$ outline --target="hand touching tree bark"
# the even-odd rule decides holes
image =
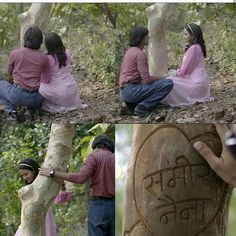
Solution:
[[[213,152],[205,143],[199,141],[195,143],[194,142],[194,147],[209,164],[212,169],[226,182],[229,184],[233,185],[235,188],[236,184],[236,161],[233,157],[232,154],[229,149],[226,145],[225,142],[224,137],[227,131],[229,130],[227,125],[225,124],[216,124],[216,128],[219,135],[220,136],[223,148],[222,153],[220,157],[217,157]]]

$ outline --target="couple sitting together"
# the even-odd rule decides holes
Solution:
[[[8,73],[10,77],[10,82],[3,80],[0,81],[0,99],[4,106],[5,111],[7,114],[7,120],[17,121],[18,119],[16,108],[18,106],[24,106],[28,108],[25,114],[32,121],[36,109],[40,108],[51,113],[66,112],[87,106],[81,101],[77,85],[71,73],[71,52],[65,48],[61,39],[57,34],[52,32],[46,35],[44,40],[45,46],[47,50],[47,54],[44,54],[39,51],[41,45],[43,41],[43,35],[40,29],[36,26],[32,26],[25,32],[24,39],[24,47],[22,48],[15,49],[9,54],[8,69]]]
[[[146,56],[144,52],[143,53],[144,46],[148,45],[148,29],[144,27],[134,27],[130,33],[130,40],[129,44],[130,48],[126,51],[121,68],[119,78],[120,92],[122,99],[125,103],[130,113],[139,116],[147,116],[157,107],[158,103],[161,103],[169,105],[173,107],[175,106],[190,105],[199,102],[209,101],[213,99],[210,95],[210,85],[206,71],[204,67],[204,59],[206,56],[206,50],[201,28],[195,24],[189,24],[184,29],[183,35],[186,45],[185,52],[182,63],[181,68],[176,71],[174,75],[159,77],[150,75]]]

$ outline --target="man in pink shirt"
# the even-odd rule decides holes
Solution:
[[[28,108],[28,112],[32,117],[35,109],[39,107],[43,100],[43,98],[38,91],[39,89],[41,77],[42,72],[48,67],[48,59],[46,55],[42,54],[39,50],[41,45],[43,41],[43,36],[41,31],[37,26],[32,26],[27,29],[24,36],[24,47],[22,48],[15,49],[11,52],[9,56],[8,67],[8,72],[10,76],[13,83],[10,83],[5,80],[0,80],[0,99],[4,104],[7,115],[7,120],[17,121],[18,119],[16,111],[16,106],[25,106]]]
[[[149,32],[147,28],[143,27],[133,27],[130,33],[130,43],[129,41],[130,48],[126,51],[121,68],[120,73],[119,79],[120,91],[122,99],[126,102],[127,107],[136,115],[141,116],[148,116],[157,106],[160,101],[172,90],[173,86],[173,82],[168,79],[163,79],[162,76],[150,76],[148,67],[147,58],[144,52],[143,53],[144,46],[148,45],[148,41],[149,39],[148,34]]]
[[[88,214],[88,236],[115,236],[115,167],[114,144],[112,140],[104,135],[98,135],[94,140],[92,144],[93,152],[88,155],[84,164],[81,168],[79,173],[66,173],[56,170],[53,168],[40,168],[40,174],[50,177],[54,177],[71,182],[80,184],[84,183],[88,180],[90,180],[90,204]]]

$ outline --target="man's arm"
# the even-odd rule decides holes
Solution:
[[[225,142],[224,138],[225,134],[228,130],[228,128],[226,124],[216,124],[216,128],[221,140],[223,149],[222,152],[221,157],[217,157],[208,146],[204,143],[199,141],[193,144],[194,147],[199,153],[208,163],[213,170],[214,171],[227,183],[236,187],[236,161],[233,157],[232,154],[228,148],[225,144]]]
[[[51,166],[50,168],[43,168],[45,167],[40,168],[40,170],[39,174],[42,175],[50,177],[52,177],[50,174],[52,171],[54,172],[53,177],[70,182],[75,183],[79,183],[81,184],[87,181],[91,176],[94,172],[96,168],[96,162],[95,157],[91,154],[89,154],[86,159],[85,163],[84,164],[81,168],[79,173],[67,173],[56,170]]]
[[[147,84],[151,83],[157,80],[164,78],[164,76],[150,76],[149,71],[148,63],[147,62],[147,58],[144,52],[143,51],[139,53],[137,57],[137,67],[139,71],[141,77],[142,83]]]

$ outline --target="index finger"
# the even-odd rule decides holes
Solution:
[[[228,124],[215,124],[216,129],[220,137],[222,144],[223,146],[224,142],[224,138],[226,133],[229,129],[227,125]]]

